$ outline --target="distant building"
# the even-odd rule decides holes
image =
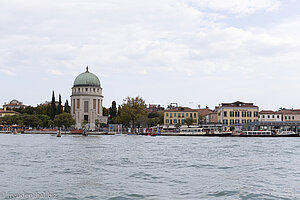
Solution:
[[[208,123],[207,116],[212,113],[214,112],[210,109],[208,108],[210,107],[205,107],[207,108],[199,109],[194,109],[198,111],[199,121],[200,122],[204,123]]]
[[[0,117],[10,116],[20,114],[18,112],[11,110],[6,110],[0,109]]]
[[[50,101],[45,101],[45,103],[42,103],[37,105],[38,107],[42,106],[46,106],[51,105],[52,102]],[[59,103],[58,101],[55,101],[56,107],[58,107]]]
[[[217,111],[214,111],[205,116],[205,122],[208,124],[217,124],[218,122],[217,115]]]
[[[270,121],[268,122],[274,121],[272,122],[277,121],[282,121],[282,112],[269,110],[263,110],[259,112],[259,121],[264,122]]]
[[[229,126],[239,124],[244,124],[258,121],[259,119],[259,108],[252,103],[246,103],[239,101],[235,101],[237,102],[229,103],[222,103],[219,107],[217,111],[218,123],[222,123],[224,127],[226,125],[225,130],[229,130]]]
[[[164,111],[164,107],[162,107],[159,105],[153,104],[149,104],[147,108],[148,112],[155,112]]]
[[[103,105],[102,107],[103,101],[102,90],[99,78],[94,74],[89,72],[87,66],[86,72],[82,73],[76,77],[72,88],[71,103],[71,113],[76,122],[75,127],[80,129],[86,122],[88,127],[88,128],[92,130],[96,128],[97,123],[107,123],[107,117],[103,115]]]
[[[194,125],[198,125],[199,121],[198,112],[196,109],[192,109],[187,107],[173,107],[169,109],[164,111],[164,124],[167,125],[174,125],[178,123],[180,124],[184,124],[184,120],[187,118],[192,118],[194,121]]]
[[[14,109],[25,108],[26,106],[21,102],[15,99],[14,98],[11,102],[10,100],[10,103],[6,104],[3,105],[3,109],[6,110],[10,110]]]
[[[277,111],[282,114],[282,121],[300,121],[300,109],[284,109],[280,111]]]

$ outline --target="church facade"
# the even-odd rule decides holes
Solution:
[[[74,82],[72,89],[71,102],[71,113],[76,122],[75,128],[79,129],[84,127],[90,130],[94,130],[98,124],[103,123],[107,123],[107,117],[103,115],[103,108],[102,110],[103,99],[102,90],[99,78],[94,74],[89,72],[88,67],[87,67],[85,72],[78,75]]]

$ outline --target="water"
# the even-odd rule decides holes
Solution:
[[[159,137],[137,136],[63,136],[59,139],[53,135],[0,135],[0,199],[9,199],[9,194],[27,194],[44,192],[54,194],[57,199],[180,199],[300,199],[300,138],[243,138],[191,137]]]

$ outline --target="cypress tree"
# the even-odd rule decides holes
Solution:
[[[54,90],[52,94],[51,109],[51,113],[49,114],[51,114],[50,118],[52,119],[50,120],[53,120],[56,114],[56,106],[55,97]]]
[[[71,108],[70,107],[68,103],[68,100],[66,100],[64,108],[64,112],[69,113],[70,113]]]
[[[57,114],[61,114],[62,112],[62,105],[61,96],[59,93],[59,101],[58,105]]]

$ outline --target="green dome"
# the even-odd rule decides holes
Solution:
[[[87,71],[78,75],[74,82],[74,87],[79,86],[90,86],[101,87],[100,82],[100,81],[96,75],[92,73],[91,74],[88,70],[88,66],[87,69]]]

